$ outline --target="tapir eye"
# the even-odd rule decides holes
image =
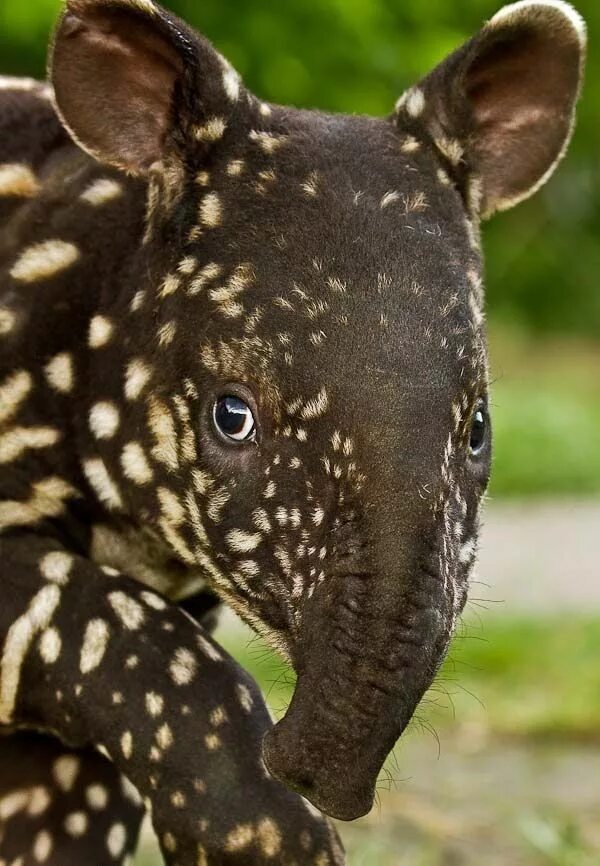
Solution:
[[[471,454],[476,457],[483,449],[487,441],[488,433],[488,419],[487,410],[483,401],[479,401],[472,415],[469,445]]]
[[[256,433],[256,423],[252,410],[244,400],[234,395],[225,395],[220,397],[215,401],[213,409],[213,423],[218,433],[227,440],[238,444],[254,440]]]

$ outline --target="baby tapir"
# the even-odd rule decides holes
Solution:
[[[577,13],[562,0],[524,0],[501,10],[479,33],[401,97],[388,118],[335,116],[266,104],[249,93],[232,67],[200,36],[150,0],[69,0],[54,37],[49,85],[3,78],[0,96],[0,533],[1,748],[0,859],[14,864],[119,863],[133,851],[143,803],[152,815],[166,861],[174,866],[274,863],[319,866],[344,862],[336,836],[321,813],[350,820],[369,811],[380,766],[436,674],[467,595],[491,453],[479,221],[526,198],[551,175],[570,139],[583,68],[586,28]],[[285,718],[272,728],[256,687],[209,635],[214,609],[224,600],[282,653],[299,675],[294,697]]]

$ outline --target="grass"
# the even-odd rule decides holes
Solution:
[[[456,637],[441,675],[441,685],[456,686],[462,694],[456,695],[456,725],[479,724],[495,735],[595,740],[600,744],[600,620],[568,616],[548,619],[500,617],[486,619],[485,627],[464,629],[464,636]],[[429,711],[430,720],[438,724],[452,723],[443,712]],[[468,694],[476,695],[480,703]]]
[[[494,462],[490,492],[494,496],[593,495],[600,492],[600,346],[562,340],[533,343],[514,331],[507,333],[492,331],[490,343],[492,375],[491,405],[494,435]]]
[[[600,620],[569,616],[541,619],[530,617],[517,618],[487,615],[484,625],[465,625],[454,641],[447,660],[418,712],[418,723],[437,728],[477,728],[492,736],[537,737],[600,741]],[[291,697],[293,675],[272,653],[256,640],[250,642],[235,631],[221,636],[221,642],[250,672],[260,684],[275,715],[280,716]]]

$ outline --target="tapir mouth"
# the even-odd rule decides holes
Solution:
[[[295,748],[289,749],[289,733],[283,728],[276,726],[265,738],[263,745],[263,757],[269,772],[287,786],[302,795],[321,811],[331,817],[339,820],[350,821],[365,815],[371,810],[374,800],[375,786],[364,777],[350,780],[347,768],[338,767],[333,777],[329,766],[312,762],[298,762]]]

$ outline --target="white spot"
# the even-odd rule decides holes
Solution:
[[[314,509],[314,510],[311,516],[312,521],[316,526],[320,526],[324,518],[325,513],[322,507],[318,507]]]
[[[141,445],[137,442],[129,442],[124,447],[121,456],[121,463],[125,476],[137,484],[142,485],[149,483],[153,477],[153,472],[148,462],[144,451]]]
[[[63,479],[51,476],[32,483],[30,499],[26,501],[18,500],[0,500],[0,529],[34,524],[44,517],[57,517],[63,513],[66,499],[77,496],[77,492]]]
[[[88,343],[90,347],[95,349],[105,346],[111,338],[113,331],[113,326],[111,321],[102,315],[96,315],[90,320]]]
[[[192,256],[186,256],[180,262],[177,269],[179,273],[186,275],[191,275],[196,270],[198,262],[196,258]]]
[[[0,196],[10,196],[27,198],[33,196],[39,191],[39,187],[37,179],[29,166],[17,163],[15,164],[0,164]]]
[[[26,807],[28,800],[28,793],[24,790],[19,791],[15,791],[5,796],[0,799],[0,820],[5,821],[11,818]]]
[[[103,205],[120,197],[123,193],[123,188],[117,181],[107,178],[101,178],[92,182],[84,191],[80,197],[81,200],[95,207]]]
[[[445,136],[441,135],[434,139],[434,143],[443,156],[453,165],[458,165],[462,160],[464,153],[464,148],[458,140],[449,138]]]
[[[170,524],[178,526],[185,522],[185,510],[179,499],[172,490],[164,487],[159,487],[157,491],[157,497],[159,501],[161,510]]]
[[[107,835],[106,844],[110,855],[116,860],[122,855],[127,841],[127,834],[125,826],[121,823],[114,823],[111,827]]]
[[[101,502],[111,509],[118,509],[122,508],[122,501],[120,493],[115,483],[109,474],[104,462],[99,458],[92,458],[84,461],[82,467],[85,475],[92,488],[93,488]]]
[[[67,833],[74,838],[78,838],[82,836],[86,833],[88,826],[88,819],[86,813],[79,811],[70,814],[66,817],[64,826]]]
[[[267,484],[263,493],[264,498],[270,499],[275,495],[277,487],[275,482],[271,479]]]
[[[168,724],[164,723],[158,730],[155,735],[155,738],[158,745],[163,750],[168,748],[172,745],[173,741],[173,737],[171,729]]]
[[[397,201],[401,198],[400,193],[396,191],[387,191],[381,199],[380,206],[383,209],[387,207],[391,204]]]
[[[136,312],[142,307],[145,300],[146,294],[145,290],[138,290],[133,297],[130,304],[130,308],[131,312]]]
[[[441,168],[438,168],[437,173],[437,177],[440,183],[444,186],[451,186],[451,181],[449,176],[445,170]]]
[[[211,117],[204,124],[195,126],[193,130],[194,137],[199,141],[212,142],[219,140],[223,135],[227,125],[225,121],[222,117]]]
[[[71,391],[73,386],[73,366],[72,357],[69,353],[63,352],[54,356],[46,365],[44,369],[45,375],[48,382],[52,388],[61,393],[67,393]]]
[[[107,788],[103,785],[98,783],[87,786],[85,794],[87,803],[92,810],[99,811],[105,809],[108,803],[109,796]]]
[[[222,210],[219,196],[215,193],[208,193],[201,201],[199,214],[201,222],[208,228],[214,228],[220,225]]]
[[[65,793],[69,793],[73,788],[80,770],[80,759],[74,755],[63,755],[54,762],[52,771],[54,779],[61,790]]]
[[[218,263],[211,262],[204,266],[196,278],[192,282],[187,292],[191,295],[197,294],[205,287],[207,283],[217,278],[222,273],[222,268]]]
[[[151,377],[151,370],[141,359],[137,358],[131,361],[126,368],[124,389],[127,399],[132,400],[137,399],[150,379]]]
[[[258,547],[262,540],[262,533],[250,533],[239,529],[235,529],[228,532],[226,536],[226,540],[229,547],[236,552],[245,553],[253,551]]]
[[[50,278],[73,265],[80,258],[80,252],[74,244],[58,240],[47,240],[27,248],[21,255],[10,271],[11,278],[21,282],[29,283]]]
[[[241,682],[236,685],[237,696],[241,706],[245,712],[250,713],[252,710],[254,702],[253,698],[247,686]]]
[[[33,381],[31,376],[27,371],[21,370],[13,373],[4,380],[0,385],[0,423],[9,421],[18,411],[25,400],[28,396],[33,386]]]
[[[48,628],[41,635],[39,648],[41,657],[46,664],[54,664],[57,660],[60,654],[62,644],[60,636],[58,632],[55,628]]]
[[[125,731],[122,736],[120,741],[122,754],[126,759],[130,759],[133,752],[133,740],[132,735],[130,731]]]
[[[44,863],[48,858],[52,852],[53,848],[53,840],[51,834],[47,831],[42,830],[36,835],[33,846],[33,857],[40,863]]]
[[[307,402],[302,409],[301,413],[301,417],[306,420],[318,418],[326,413],[328,406],[328,396],[324,387],[315,398]]]
[[[17,322],[17,317],[13,311],[6,307],[0,307],[0,336],[5,336],[12,332]]]
[[[275,135],[266,131],[251,130],[249,134],[249,139],[254,142],[267,154],[271,154],[277,150],[286,140],[286,136],[282,135]]]
[[[229,176],[233,177],[238,176],[243,172],[245,165],[244,160],[240,159],[236,159],[230,161],[227,165],[226,171]]]
[[[28,814],[32,816],[38,816],[45,812],[51,803],[51,799],[47,788],[43,786],[37,786],[30,790],[30,798],[27,810]]]
[[[403,141],[400,148],[402,152],[408,154],[413,153],[419,150],[421,146],[419,141],[413,136],[407,135]]]
[[[60,585],[66,585],[73,565],[73,558],[69,553],[58,551],[53,551],[44,555],[40,562],[40,571],[43,577],[47,580]]]
[[[158,292],[158,296],[163,299],[175,293],[178,289],[181,283],[181,278],[173,274],[168,274],[164,279],[162,284]]]
[[[156,443],[152,450],[154,458],[172,470],[177,469],[179,464],[178,449],[177,445],[178,439],[175,423],[172,415],[168,408],[158,399],[151,397],[149,401],[148,420],[149,426],[154,436]]]
[[[162,713],[164,706],[164,698],[160,695],[154,692],[148,692],[145,697],[145,703],[148,714],[153,717],[157,717]]]
[[[103,619],[93,619],[87,624],[81,649],[79,666],[82,674],[88,674],[99,666],[104,656],[109,641],[110,633],[108,624]]]
[[[115,404],[107,401],[101,401],[92,406],[89,417],[89,421],[90,429],[97,439],[109,439],[114,436],[118,428],[120,420],[118,409]]]
[[[159,345],[163,347],[170,345],[174,339],[177,329],[177,323],[174,321],[169,321],[164,324],[158,329],[157,333]]]
[[[319,177],[317,171],[312,171],[308,176],[301,184],[301,188],[308,196],[312,197],[316,197],[318,194],[318,187]]]
[[[196,674],[197,666],[197,662],[195,657],[187,648],[179,648],[170,663],[169,670],[172,679],[178,685],[186,685],[190,683]]]
[[[221,747],[221,740],[218,734],[210,733],[205,736],[204,740],[207,747],[209,751],[214,751]]]
[[[223,66],[223,86],[226,94],[230,101],[235,102],[238,100],[239,96],[241,82],[240,77],[234,68],[230,65],[228,61],[221,57],[221,61]]]
[[[423,91],[417,87],[413,87],[407,91],[401,96],[396,105],[396,110],[405,109],[409,116],[413,118],[419,117],[422,113],[425,107],[425,97]]]
[[[121,591],[116,591],[108,594],[108,600],[111,606],[125,627],[126,628],[133,631],[139,629],[143,623],[145,618],[143,609],[139,603],[130,596]]]

